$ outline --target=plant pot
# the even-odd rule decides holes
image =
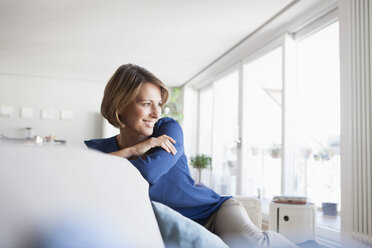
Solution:
[[[337,216],[337,203],[324,202],[323,204],[322,202],[322,210],[324,215],[333,216]]]

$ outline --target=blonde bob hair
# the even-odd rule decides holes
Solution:
[[[110,79],[105,88],[101,106],[101,113],[103,117],[107,119],[109,123],[118,128],[126,126],[119,120],[118,111],[119,111],[132,103],[138,94],[142,85],[147,82],[152,83],[160,87],[161,90],[162,108],[168,100],[169,92],[163,83],[149,71],[139,66],[131,64],[124,64],[118,68]]]

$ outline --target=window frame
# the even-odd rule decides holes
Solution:
[[[301,29],[292,34],[293,42],[296,43],[301,41],[321,30],[338,21],[339,17],[338,11],[338,7],[325,15],[317,19]],[[316,231],[316,235],[320,243],[324,243],[326,246],[328,242],[341,243],[341,231],[320,225],[315,226]],[[340,219],[340,213],[339,216]],[[341,156],[342,158],[342,153]]]
[[[280,47],[282,51],[282,86],[284,89],[284,79],[283,75],[284,71],[284,59],[283,61],[284,54],[285,36],[281,36],[277,38],[266,44],[247,57],[241,60],[240,64],[241,66],[240,76],[241,80],[240,85],[241,86],[240,91],[242,96],[239,100],[240,114],[240,134],[239,138],[241,142],[238,149],[239,153],[238,153],[241,163],[238,163],[238,171],[241,172],[243,169],[243,164],[246,164],[246,159],[243,152],[246,144],[244,142],[246,138],[243,127],[246,126],[245,120],[247,119],[245,115],[244,107],[246,104],[245,99],[247,99],[246,94],[247,93],[244,82],[244,66],[254,62],[262,57]],[[242,192],[242,173],[238,173],[237,182],[241,183],[237,187],[237,192]],[[283,176],[284,160],[282,155],[281,158],[281,173],[282,171],[281,180],[281,184],[283,184]],[[281,112],[282,118],[282,136],[282,146],[283,144],[283,108]],[[269,207],[263,206],[263,213],[268,214]],[[283,185],[281,185],[281,194],[283,194]],[[284,98],[282,95],[282,101]],[[263,204],[264,205],[266,201],[264,201]]]
[[[235,70],[239,70],[239,108],[238,112],[239,134],[240,141],[244,140],[245,136],[243,128],[245,124],[244,107],[245,92],[243,66],[258,59],[273,50],[281,46],[282,48],[282,82],[283,92],[282,99],[283,103],[282,112],[282,157],[281,194],[290,194],[294,192],[294,163],[295,163],[293,151],[294,141],[292,140],[293,136],[291,132],[294,114],[290,107],[294,100],[294,85],[296,80],[295,75],[295,65],[296,43],[323,29],[337,21],[339,15],[337,6],[324,14],[315,16],[314,19],[301,28],[288,30],[289,33],[285,33],[265,44],[230,66],[216,74],[197,86],[195,87],[200,97],[200,91],[208,87],[213,87],[214,82],[220,79]],[[319,239],[339,243],[341,239],[341,231],[332,229],[318,225],[316,225],[316,235]],[[244,147],[244,142],[240,142],[238,146],[238,170],[236,187],[238,195],[242,190],[242,175],[241,173],[245,158],[242,152]],[[263,221],[268,220],[268,203],[263,202]],[[211,141],[213,147],[213,136]]]

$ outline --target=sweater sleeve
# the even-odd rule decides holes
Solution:
[[[161,125],[154,136],[154,137],[158,137],[164,134],[168,135],[176,141],[174,145],[177,151],[176,155],[166,152],[162,147],[156,147],[153,152],[148,155],[144,158],[140,158],[136,160],[130,160],[131,163],[139,170],[142,175],[150,184],[154,184],[158,179],[169,171],[176,163],[184,152],[183,137],[183,132],[181,126],[174,119],[170,119]]]

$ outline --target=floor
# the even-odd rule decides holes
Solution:
[[[318,209],[317,212],[316,221],[318,226],[319,225],[323,226],[337,230],[341,230],[341,222],[339,213],[337,216],[331,216],[323,215],[321,209]]]

